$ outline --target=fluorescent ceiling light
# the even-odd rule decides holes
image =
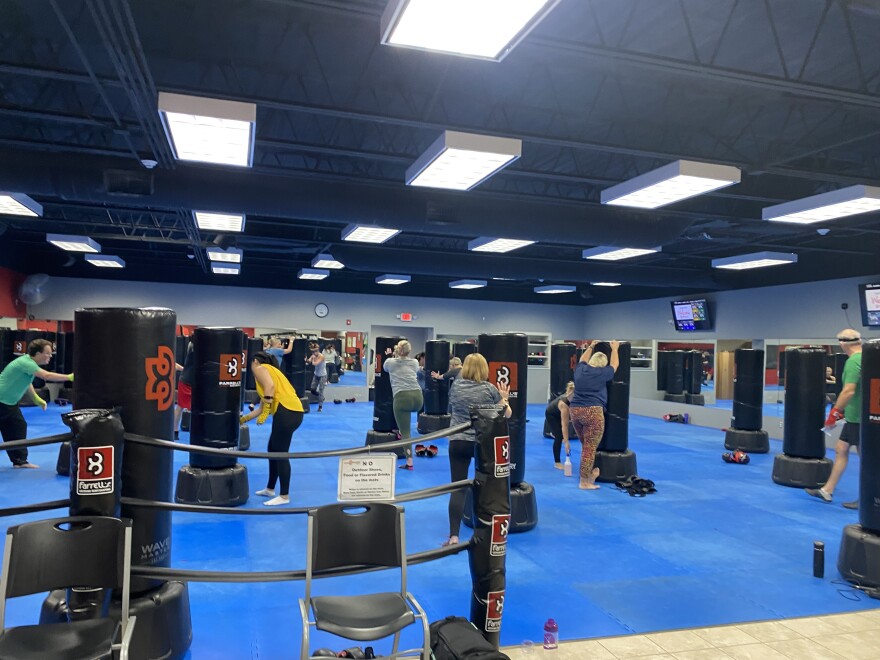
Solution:
[[[437,51],[478,58],[500,61],[558,4],[558,0],[390,0],[381,19],[381,43]]]
[[[462,279],[450,282],[449,283],[449,287],[455,289],[472,289],[481,288],[487,286],[487,281],[483,280],[469,279]]]
[[[521,140],[464,133],[447,130],[406,170],[406,183],[413,186],[460,190],[470,190],[521,156]]]
[[[329,270],[324,269],[302,268],[298,274],[298,279],[309,280],[323,280],[329,276]]]
[[[16,215],[36,217],[42,216],[43,212],[42,206],[25,194],[10,192],[0,192],[0,214]]]
[[[311,266],[316,268],[333,269],[340,269],[344,268],[344,264],[338,261],[330,254],[324,253],[320,253],[311,261]]]
[[[613,261],[631,258],[661,251],[661,247],[647,248],[623,248],[612,246],[599,246],[594,248],[583,250],[582,254],[582,258],[587,259]]]
[[[118,256],[106,255],[98,255],[86,254],[84,257],[85,261],[95,266],[99,267],[122,268],[126,265],[124,260]]]
[[[535,243],[535,241],[527,240],[507,239],[499,238],[483,237],[469,241],[468,246],[468,250],[473,251],[503,253],[507,252]]]
[[[742,270],[793,263],[797,262],[798,258],[796,254],[767,251],[746,254],[724,258],[712,259],[712,267],[716,268],[734,270]]]
[[[857,185],[830,192],[816,195],[769,207],[763,209],[761,217],[765,220],[807,224],[880,210],[880,187]]]
[[[175,157],[180,160],[246,167],[252,167],[256,114],[255,104],[160,92],[158,100],[158,110]]]
[[[378,276],[375,280],[377,284],[398,285],[408,283],[411,281],[411,276],[406,275],[388,274]]]
[[[601,191],[601,203],[606,204],[653,209],[731,185],[740,181],[741,175],[740,170],[735,167],[679,160]]]
[[[241,270],[241,264],[216,262],[211,264],[212,272],[216,274],[239,275]]]
[[[227,232],[243,232],[245,225],[245,216],[242,214],[233,214],[202,211],[193,211],[196,223],[199,229],[208,231]]]
[[[576,292],[576,287],[572,285],[546,285],[544,286],[539,286],[534,288],[534,292],[541,294],[558,294]]]
[[[373,226],[350,224],[342,231],[342,240],[379,244],[385,242],[400,232],[400,230]]]
[[[621,283],[615,282],[592,282],[590,283],[592,286],[609,287],[616,287],[621,286]]]
[[[237,248],[231,247],[225,250],[218,247],[210,247],[206,249],[209,260],[216,262],[241,263],[243,258],[243,250]]]
[[[75,235],[53,234],[47,234],[46,237],[47,242],[51,243],[64,250],[68,251],[77,252],[101,253],[101,246],[96,242],[87,236]]]

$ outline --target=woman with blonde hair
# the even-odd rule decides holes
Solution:
[[[570,416],[569,411],[570,402],[574,392],[575,386],[572,380],[567,385],[565,392],[551,401],[546,408],[545,417],[554,439],[553,446],[553,453],[555,468],[560,469],[564,468],[561,458],[561,449],[564,443],[566,455],[570,455],[569,431]]]
[[[409,357],[412,350],[410,342],[404,339],[398,342],[392,354],[392,349],[388,348],[385,355],[392,355],[384,361],[383,370],[389,374],[393,396],[392,405],[394,417],[402,440],[411,438],[411,414],[420,410],[423,405],[423,396],[422,389],[418,381],[419,364],[416,359]],[[412,446],[405,447],[406,463],[399,468],[413,470]]]
[[[619,341],[610,341],[611,355],[610,361],[603,353],[593,353],[598,340],[593,340],[581,357],[574,374],[574,393],[571,400],[569,413],[576,433],[582,444],[579,488],[587,490],[594,490],[600,488],[595,482],[599,474],[599,469],[594,467],[596,451],[604,432],[604,416],[607,403],[607,384],[613,377],[619,365]]]
[[[449,394],[450,427],[470,421],[470,407],[481,405],[500,405],[504,407],[504,415],[507,419],[513,414],[508,401],[509,387],[505,382],[494,386],[488,382],[489,368],[486,360],[480,353],[472,353],[465,358],[460,375],[453,381]],[[475,454],[475,431],[471,429],[449,436],[449,455],[451,482],[467,479],[470,463]],[[460,490],[451,494],[448,508],[449,520],[449,536],[443,545],[458,544],[460,526],[464,508],[465,493]]]

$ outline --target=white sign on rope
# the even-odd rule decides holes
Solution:
[[[393,501],[395,496],[396,455],[392,453],[374,453],[370,454],[347,456],[341,456],[339,460],[338,494],[337,498],[339,502],[358,501]]]

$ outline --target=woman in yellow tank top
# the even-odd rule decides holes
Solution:
[[[264,352],[258,352],[253,357],[250,365],[254,375],[257,392],[261,399],[260,407],[241,417],[242,424],[256,418],[258,426],[263,424],[271,414],[273,419],[271,432],[268,444],[268,452],[289,452],[293,434],[302,422],[304,411],[302,404],[295,390],[286,377],[278,368],[278,364],[274,357]],[[266,488],[257,491],[256,495],[272,498],[263,505],[274,506],[289,503],[290,463],[289,459],[270,459],[269,479]],[[280,479],[280,492],[276,497],[275,484]]]

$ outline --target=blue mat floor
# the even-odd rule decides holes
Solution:
[[[510,536],[502,645],[515,645],[526,639],[540,639],[543,621],[552,615],[559,623],[561,639],[576,639],[872,609],[877,604],[843,585],[835,569],[842,527],[857,521],[857,513],[843,509],[838,503],[857,498],[858,457],[854,456],[831,505],[807,496],[802,490],[777,486],[770,480],[773,457],[782,447],[772,440],[770,455],[753,455],[749,466],[722,463],[723,434],[715,430],[639,417],[630,418],[630,448],[637,453],[640,475],[655,481],[658,493],[635,499],[605,483],[599,491],[585,492],[552,465],[551,440],[543,438],[543,405],[530,405],[527,429],[527,479],[536,488],[540,524],[530,532]],[[297,603],[301,582],[262,584],[191,583],[190,588],[193,636],[189,658],[296,658],[300,634]],[[261,571],[301,569],[305,564],[305,521],[303,516],[253,517],[174,513],[172,566],[192,570]],[[465,554],[409,568],[410,590],[419,598],[432,621],[451,614],[469,616],[470,577]],[[323,414],[309,413],[294,439],[293,451],[361,446],[372,419],[372,403],[326,405]],[[31,460],[41,465],[40,470],[13,470],[7,462],[0,470],[0,508],[67,497],[68,480],[54,474],[57,446],[32,448]],[[297,507],[336,501],[337,459],[298,460],[293,467],[292,500]],[[408,553],[437,547],[447,536],[446,496],[406,504]],[[398,473],[397,493],[449,482],[445,440],[436,459],[417,458],[415,471]],[[69,409],[53,406],[46,412],[25,408],[31,438],[63,432],[59,414]],[[342,593],[385,588],[381,573],[322,582],[321,587]],[[8,625],[35,622],[42,596],[15,600],[7,614]],[[812,541],[826,542],[826,579],[812,578]],[[251,492],[264,487],[268,472],[266,460],[247,460]],[[269,428],[252,426],[252,448],[265,449]],[[349,646],[319,635],[314,646]],[[7,525],[49,515],[7,517]],[[186,462],[186,454],[175,453],[175,471]],[[260,507],[263,498],[253,497],[246,507]]]

